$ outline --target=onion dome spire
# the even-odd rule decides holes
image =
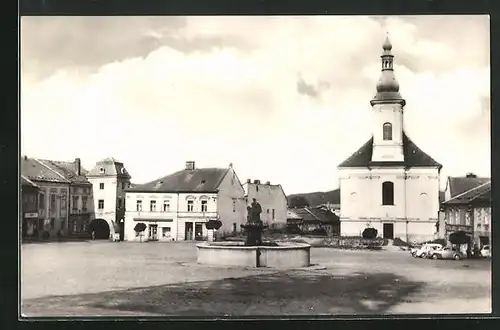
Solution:
[[[383,50],[381,57],[381,61],[382,67],[381,71],[381,76],[376,86],[377,92],[375,96],[370,102],[372,106],[376,104],[385,103],[399,103],[403,106],[405,105],[405,101],[399,93],[399,84],[396,79],[394,75],[394,71],[393,64],[394,56],[391,51],[392,49],[392,45],[389,39],[389,36],[387,35],[386,39],[382,46]]]

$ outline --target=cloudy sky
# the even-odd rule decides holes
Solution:
[[[98,160],[111,155],[124,163],[136,183],[146,182],[183,168],[186,160],[195,160],[198,167],[226,167],[232,162],[241,182],[249,178],[281,183],[287,193],[331,190],[338,187],[337,165],[370,138],[371,100],[380,74],[381,45],[389,32],[395,57],[395,74],[400,84],[400,92],[407,101],[404,120],[406,133],[422,149],[443,164],[443,184],[447,175],[462,175],[469,172],[490,176],[490,94],[489,17],[483,16],[356,17],[352,16],[266,17],[22,17],[21,25],[21,152],[31,157],[68,160],[80,157],[84,166],[89,169]]]

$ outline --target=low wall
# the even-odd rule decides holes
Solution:
[[[225,244],[221,242],[216,244],[203,243],[197,245],[197,263],[204,264],[226,266],[267,267],[280,268],[293,268],[306,267],[310,265],[310,245],[301,243],[284,244],[280,246],[256,246],[258,247],[239,246],[229,242]]]

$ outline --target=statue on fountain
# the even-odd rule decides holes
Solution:
[[[254,197],[251,206],[247,206],[247,223],[240,226],[246,231],[247,235],[245,243],[246,246],[254,246],[262,244],[262,231],[268,226],[265,226],[260,218],[260,215],[262,211],[262,207]]]

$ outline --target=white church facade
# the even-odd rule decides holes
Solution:
[[[381,78],[376,86],[377,92],[371,103],[373,115],[372,138],[347,159],[338,166],[339,171],[341,200],[340,221],[341,236],[360,236],[365,228],[370,227],[377,229],[378,236],[390,239],[399,238],[405,241],[427,241],[435,237],[439,208],[439,177],[442,166],[410,140],[404,130],[404,107],[406,102],[399,93],[399,85],[394,76],[392,46],[388,38],[383,45]]]

